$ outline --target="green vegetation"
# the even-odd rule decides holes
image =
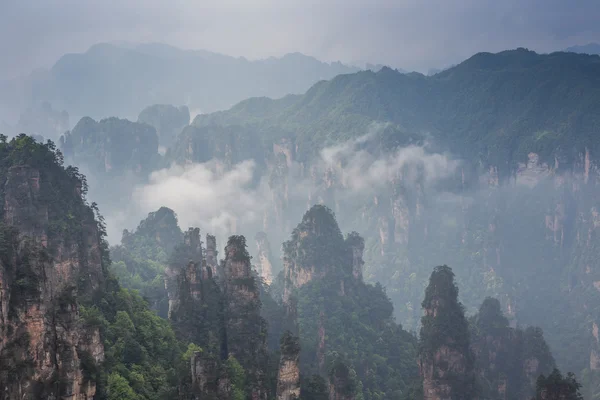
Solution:
[[[60,140],[60,146],[65,155],[79,165],[85,165],[96,174],[112,176],[119,175],[126,171],[132,171],[142,176],[153,170],[158,164],[159,159],[158,150],[158,138],[154,128],[146,124],[131,122],[125,119],[111,118],[104,119],[98,122],[88,117],[83,117],[71,131],[65,133]]]
[[[583,396],[579,393],[581,386],[577,381],[572,373],[568,373],[564,378],[558,369],[554,369],[552,373],[547,376],[542,375],[538,378],[536,386],[536,397],[532,400],[583,400]]]
[[[360,388],[364,399],[399,399],[408,392],[408,388],[418,376],[416,365],[416,338],[394,322],[392,316],[393,308],[381,285],[368,285],[352,276],[351,245],[360,240],[356,235],[351,235],[351,240],[345,242],[331,209],[321,206],[314,206],[304,216],[301,223],[294,229],[291,239],[284,244],[285,258],[293,268],[308,271],[307,266],[315,266],[313,280],[294,290],[297,304],[301,346],[301,368],[304,374],[327,373],[320,365],[324,361],[334,366],[334,374],[347,375],[344,368],[334,362],[338,356],[344,358],[344,365],[353,370],[356,377],[352,381],[344,380],[344,387]],[[320,343],[323,334],[327,355]]]
[[[463,354],[468,362],[473,360],[470,351],[470,338],[467,321],[464,314],[464,307],[458,300],[458,288],[454,281],[454,273],[447,265],[436,267],[431,275],[430,280],[425,292],[425,297],[422,303],[425,314],[421,320],[421,326],[419,346],[419,351],[421,355],[430,359],[441,346],[447,346]]]
[[[470,319],[470,334],[472,347],[478,356],[475,362],[475,368],[478,372],[478,391],[485,398],[493,399],[498,398],[528,398],[533,394],[535,389],[531,384],[537,375],[550,373],[555,367],[554,359],[544,339],[541,329],[530,327],[524,330],[511,328],[507,318],[503,315],[500,303],[497,299],[486,298],[482,304],[477,314]],[[516,366],[524,366],[522,369]]]
[[[135,232],[124,231],[120,246],[114,246],[110,249],[113,262],[110,269],[118,279],[121,285],[126,288],[138,290],[142,296],[146,298],[152,307],[161,317],[166,318],[168,310],[168,301],[163,276],[168,258],[176,246],[182,242],[183,234],[179,228],[176,214],[165,206],[155,212],[151,212],[145,220],[141,221]]]

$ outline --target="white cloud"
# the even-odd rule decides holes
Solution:
[[[154,211],[163,205],[177,211],[181,227],[198,226],[205,231],[220,235],[231,234],[237,225],[255,223],[260,220],[267,200],[266,189],[262,183],[252,188],[252,181],[255,168],[255,161],[245,161],[224,172],[220,172],[221,167],[216,160],[207,163],[188,166],[173,165],[169,168],[151,173],[149,184],[137,186],[134,190],[132,198],[142,214]]]
[[[367,151],[359,148],[359,146],[377,136],[387,125],[383,124],[373,124],[368,133],[356,139],[323,149],[320,153],[324,168],[332,168],[344,183],[345,187],[353,191],[360,191],[371,190],[385,186],[393,179],[401,175],[403,180],[413,183],[419,179],[426,184],[430,184],[447,177],[453,173],[459,164],[458,160],[453,160],[449,155],[428,152],[425,146],[410,145],[378,158]]]

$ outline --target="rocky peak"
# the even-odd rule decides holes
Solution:
[[[286,280],[284,291],[284,300],[288,301],[293,289],[298,288],[315,279],[327,276],[342,278],[353,273],[353,267],[358,268],[363,256],[358,257],[360,252],[360,236],[353,233],[347,243],[343,237],[333,213],[328,207],[321,205],[315,205],[308,211],[304,215],[301,223],[294,229],[290,240],[284,243],[283,247],[284,273]],[[353,257],[355,250],[357,257],[357,266],[352,265],[350,261]],[[357,276],[361,274],[356,270]]]
[[[225,327],[227,334],[227,347],[230,355],[234,356],[246,370],[251,383],[251,394],[253,399],[266,399],[268,393],[266,383],[267,355],[266,340],[267,328],[265,320],[260,315],[261,307],[259,287],[251,271],[250,256],[247,249],[245,236],[234,236],[229,238],[225,251],[226,258],[222,263],[224,292],[226,303],[225,316],[226,314]]]
[[[462,304],[458,302],[458,289],[454,281],[454,274],[448,266],[438,266],[432,272],[422,305],[425,314],[422,318],[421,323],[419,350],[419,368],[423,381],[424,400],[440,400],[457,398],[464,399],[472,399],[474,394],[473,356],[470,348],[469,331]]]
[[[203,261],[203,251],[199,228],[190,228],[184,233],[183,244],[176,246],[169,260],[168,265],[165,270],[164,280],[169,302],[169,309],[168,314],[170,319],[174,318],[174,313],[178,313],[182,303],[188,300],[197,301],[202,298]]]
[[[218,254],[216,242],[216,237],[207,233],[206,238],[206,264],[211,270],[213,276],[216,276],[217,272],[218,261],[217,260]]]
[[[486,398],[513,399],[529,400],[535,394],[535,380],[539,374],[550,372],[554,367],[554,361],[540,332],[533,328],[524,331],[510,327],[508,319],[503,315],[500,303],[497,299],[486,298],[477,313],[473,318],[471,329],[471,346],[475,355],[475,367],[480,387],[483,391],[480,395]]]
[[[61,159],[51,144],[38,144],[29,136],[21,135],[7,143],[5,137],[0,144],[0,157],[6,161],[1,168],[0,196],[5,200],[0,210],[2,218],[0,233],[2,249],[0,261],[0,397],[5,399],[42,398],[55,398],[92,399],[96,392],[96,382],[86,375],[81,366],[83,358],[98,365],[104,359],[104,349],[98,328],[86,327],[79,317],[79,299],[92,295],[102,284],[104,277],[104,247],[99,223],[95,219],[93,211],[82,198],[86,190],[83,178],[75,169],[62,167]]]
[[[122,241],[122,245],[134,252],[142,252],[146,253],[150,250],[156,252],[161,250],[167,254],[171,253],[175,246],[182,242],[183,234],[178,225],[177,217],[174,211],[166,207],[161,207],[159,210],[149,213],[146,219],[140,222],[135,232],[123,231]],[[158,259],[152,254],[144,254],[144,256],[154,259]]]

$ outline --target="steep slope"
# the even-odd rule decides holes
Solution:
[[[462,304],[458,300],[458,289],[454,282],[454,276],[450,268],[446,266],[439,266],[434,269],[422,304],[425,314],[422,318],[422,323],[419,340],[419,367],[423,382],[423,400],[461,399],[469,400],[477,398],[475,383],[474,364],[475,358],[470,346],[470,338],[467,322]]]
[[[101,363],[106,355],[98,327],[86,326],[80,319],[79,301],[82,296],[99,291],[103,287],[105,275],[101,234],[92,209],[83,202],[81,196],[87,190],[77,170],[63,168],[53,146],[34,143],[32,138],[22,135],[9,142],[2,136],[0,146],[0,193],[3,201],[1,210],[2,256],[0,271],[0,359],[0,383],[1,397],[8,399],[35,398],[62,398],[69,395],[76,399],[90,399],[96,394],[96,383],[83,368],[84,362]]]

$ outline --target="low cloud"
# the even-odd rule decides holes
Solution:
[[[252,184],[255,167],[254,161],[249,160],[238,164],[228,171],[221,171],[221,164],[216,161],[188,166],[174,165],[167,169],[160,170],[150,174],[150,183],[135,187],[132,195],[133,201],[144,213],[151,212],[163,206],[173,209],[178,215],[182,228],[197,226],[206,231],[220,235],[235,231],[237,224],[250,224],[259,221],[266,205],[265,189],[262,183],[257,186]]]
[[[401,176],[401,180],[406,183],[431,185],[453,173],[458,163],[447,155],[428,152],[424,146],[408,146],[391,153],[377,156],[362,148],[371,140],[377,140],[385,125],[372,125],[368,133],[356,139],[323,149],[320,154],[320,160],[315,160],[316,179],[300,172],[300,166],[295,164],[291,167],[286,190],[283,186],[272,189],[268,185],[269,172],[257,171],[255,161],[248,160],[235,165],[228,170],[220,160],[212,160],[206,163],[183,166],[175,165],[152,173],[147,184],[135,186],[132,193],[131,211],[127,212],[116,212],[107,214],[107,222],[131,229],[149,213],[163,206],[173,209],[178,215],[181,229],[197,225],[202,230],[216,235],[220,241],[232,234],[243,234],[251,237],[257,232],[263,230],[263,219],[267,213],[272,219],[275,213],[273,191],[287,190],[285,215],[278,216],[291,223],[274,226],[272,220],[269,229],[278,243],[282,242],[307,208],[323,199],[323,191],[330,182],[319,180],[332,172],[336,194],[348,204],[364,204],[375,193],[386,190],[394,178]],[[264,173],[259,178],[256,173]],[[116,243],[113,235],[111,242]]]
[[[427,151],[427,145],[402,147],[388,154],[378,157],[359,147],[375,138],[386,128],[388,124],[372,124],[368,133],[356,139],[323,149],[320,154],[324,168],[335,171],[341,178],[345,187],[353,191],[371,190],[383,187],[396,178],[401,176],[402,180],[409,183],[415,183],[419,181],[425,184],[432,184],[453,174],[460,163],[446,154],[435,153]]]

